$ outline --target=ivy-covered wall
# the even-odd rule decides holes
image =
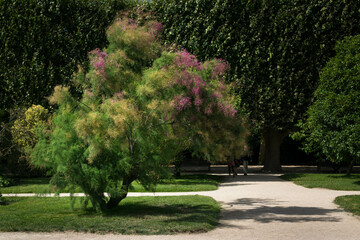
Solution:
[[[166,43],[175,43],[191,52],[203,60],[215,57],[225,59],[231,66],[229,79],[238,83],[242,104],[246,106],[253,118],[267,126],[280,128],[291,127],[305,112],[310,103],[319,78],[319,72],[333,54],[335,43],[347,36],[351,36],[360,33],[360,1],[347,0],[218,0],[153,0],[151,6],[153,10],[157,12],[158,20],[164,24],[164,35]]]
[[[72,74],[77,68],[77,64],[86,65],[88,52],[96,48],[104,48],[107,43],[105,31],[112,22],[117,13],[128,5],[125,0],[120,0],[10,0],[0,0],[0,109],[8,109],[17,106],[31,106],[31,104],[44,104],[47,96],[51,94],[55,85],[62,84],[71,85]]]
[[[151,8],[158,13],[158,20],[164,24],[164,35],[166,43],[175,43],[196,55],[202,60],[215,57],[225,59],[230,65],[230,73],[227,80],[234,82],[238,98],[239,107],[244,107],[249,114],[250,118],[258,124],[263,141],[261,158],[266,171],[281,171],[280,156],[280,146],[285,137],[292,131],[299,120],[304,118],[306,111],[313,100],[313,94],[319,83],[319,72],[335,53],[333,49],[337,41],[360,33],[360,1],[348,0],[196,0],[152,0]]]

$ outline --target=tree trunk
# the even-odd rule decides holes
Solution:
[[[347,169],[346,176],[350,176],[351,175],[354,164],[354,160],[351,160],[351,161]]]
[[[104,211],[106,208],[106,203],[104,194],[98,194],[94,192],[89,192],[88,194],[90,197],[90,201],[91,201],[93,206],[96,210],[98,212]]]
[[[176,177],[180,177],[181,175],[181,160],[177,160],[179,159],[175,160],[174,165],[174,176]]]
[[[270,172],[281,172],[280,153],[280,147],[283,140],[288,134],[288,132],[286,131],[281,131],[274,129],[264,129],[262,137],[263,141],[262,142],[263,146],[262,146],[264,154],[261,155],[264,164],[263,171]]]
[[[262,135],[261,138],[260,143],[259,158],[259,164],[262,165],[264,164],[265,160],[265,148],[264,135]]]
[[[136,175],[132,175],[130,176],[124,177],[123,182],[121,189],[121,194],[115,197],[110,197],[110,198],[106,205],[107,209],[112,209],[116,208],[121,201],[127,197],[129,187],[132,182],[137,179],[137,177]]]

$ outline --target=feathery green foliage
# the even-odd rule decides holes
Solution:
[[[241,117],[232,106],[228,87],[222,80],[227,67],[224,61],[217,59],[202,63],[197,60],[195,56],[185,51],[177,52],[163,52],[157,36],[163,27],[159,22],[147,22],[141,25],[134,20],[125,17],[115,22],[108,30],[109,47],[103,50],[95,49],[90,54],[91,70],[86,74],[80,69],[76,80],[85,91],[82,99],[78,101],[72,97],[67,87],[60,86],[56,87],[53,95],[49,98],[51,104],[59,104],[59,110],[53,115],[51,126],[45,126],[39,133],[39,140],[32,152],[31,157],[34,164],[52,169],[54,173],[53,181],[57,186],[66,185],[79,186],[90,198],[94,207],[100,210],[116,207],[120,201],[126,197],[131,183],[137,179],[146,189],[152,188],[155,182],[169,174],[166,167],[179,152],[190,146],[210,158],[230,156],[237,153],[244,132]]]

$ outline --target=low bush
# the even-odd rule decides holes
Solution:
[[[11,130],[14,142],[18,144],[21,148],[32,147],[35,145],[37,140],[35,134],[36,128],[39,124],[43,124],[47,120],[48,114],[48,110],[43,107],[39,105],[34,105],[26,110],[24,114],[19,117],[15,122]]]
[[[8,187],[13,185],[14,183],[15,182],[11,179],[9,179],[3,176],[0,176],[0,187]]]

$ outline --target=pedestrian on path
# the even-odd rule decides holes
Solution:
[[[234,158],[228,158],[228,165],[229,177],[232,173],[233,174],[233,177],[237,176],[238,170],[239,165],[240,167],[240,162]]]
[[[252,159],[252,152],[248,146],[249,145],[245,145],[244,148],[244,154],[241,158],[241,161],[243,165],[243,171],[245,176],[247,175],[248,171],[248,166],[249,160],[251,163]]]

